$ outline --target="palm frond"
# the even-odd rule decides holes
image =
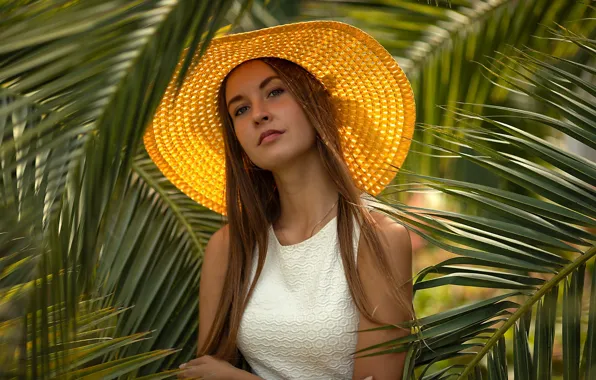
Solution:
[[[575,56],[580,49],[578,44],[567,44],[547,39],[552,36],[549,30],[550,25],[573,21],[573,31],[583,35],[594,30],[594,21],[589,19],[582,22],[575,21],[590,16],[594,11],[587,2],[572,2],[565,0],[497,0],[430,1],[408,0],[374,1],[364,0],[326,0],[322,1],[302,1],[301,17],[311,18],[326,18],[347,22],[362,28],[378,40],[397,60],[408,76],[416,97],[418,122],[433,125],[453,126],[457,122],[456,102],[463,102],[465,110],[481,113],[482,109],[478,104],[488,103],[497,106],[506,105],[511,97],[509,92],[502,88],[505,84],[504,79],[486,81],[478,63],[485,65],[495,59],[500,60],[515,53],[515,49],[525,46],[544,52],[552,53],[562,59]],[[414,171],[439,175],[452,174],[459,169],[459,165],[427,155],[422,155],[407,159],[406,165]],[[417,133],[417,139],[426,144],[437,144],[436,135]],[[500,70],[504,78],[515,74],[517,67]],[[586,64],[588,58],[584,56],[575,58],[578,64]],[[429,150],[421,145],[420,150],[429,155]],[[444,105],[448,112],[444,112],[436,105]]]
[[[407,347],[415,353],[420,378],[472,377],[479,371],[481,360],[486,358],[486,368],[489,378],[508,379],[508,365],[512,364],[516,379],[551,377],[557,310],[561,309],[563,375],[565,379],[587,378],[593,372],[594,332],[594,294],[590,293],[590,316],[582,322],[582,301],[585,267],[594,264],[596,235],[594,163],[570,152],[566,152],[545,139],[530,134],[517,126],[521,120],[510,115],[521,115],[537,124],[546,120],[533,111],[513,108],[486,106],[504,113],[488,116],[462,108],[457,109],[459,124],[455,127],[427,127],[423,133],[433,133],[442,144],[433,147],[462,160],[484,167],[487,173],[504,177],[526,190],[526,195],[469,182],[401,172],[411,180],[394,188],[401,190],[428,188],[464,202],[478,204],[479,215],[412,207],[393,201],[370,201],[377,209],[389,215],[435,245],[457,255],[419,272],[414,285],[415,292],[446,286],[488,287],[504,291],[515,289],[522,293],[505,295],[467,306],[468,310],[478,310],[475,316],[459,312],[456,319],[438,317],[449,313],[437,313],[437,323],[429,325],[432,315],[420,318],[414,326],[418,332],[407,337],[380,345],[375,353],[402,351]],[[590,116],[596,109],[596,90],[586,85],[585,74],[572,75],[543,55],[540,59],[506,58],[510,66],[491,69],[491,74],[501,76],[519,92],[551,106],[553,123],[547,123],[560,131],[583,131],[574,135],[587,145],[591,142],[582,134],[591,130]],[[506,353],[507,338],[505,334],[513,329],[514,363],[509,363]],[[432,367],[440,361],[457,359],[458,366]],[[524,68],[516,76],[509,73],[512,64]],[[587,49],[592,42],[583,38],[581,49]],[[590,331],[583,343],[581,330]],[[468,122],[471,117],[482,122],[473,125]],[[531,50],[518,52],[527,58]],[[530,323],[534,324],[534,336],[530,335]],[[535,346],[531,354],[529,348],[533,338]],[[465,146],[465,150],[454,149],[454,145]],[[559,83],[565,83],[566,91],[562,92]],[[527,150],[536,153],[527,158]]]
[[[105,216],[108,227],[100,239],[104,247],[98,271],[98,292],[111,296],[105,301],[111,305],[134,305],[134,309],[117,328],[117,335],[126,335],[150,329],[155,331],[155,337],[124,351],[128,353],[140,353],[155,349],[173,347],[184,347],[176,355],[169,358],[170,362],[181,362],[191,357],[196,352],[196,340],[191,338],[196,334],[198,289],[203,250],[209,236],[221,226],[222,217],[199,205],[184,195],[165,179],[143,150],[133,163],[133,171],[128,179],[122,182],[122,191],[117,191],[118,199],[113,202]],[[163,362],[159,361],[143,369],[142,374],[152,374]]]
[[[141,136],[174,72],[182,77],[190,60],[177,67],[179,60],[201,50],[224,22],[239,21],[239,29],[274,25],[276,19],[265,10],[267,1],[84,1],[11,2],[0,20],[0,253],[0,371],[37,378],[65,376],[165,378],[176,371],[156,373],[192,357],[196,349],[197,297],[203,246],[223,220],[182,195],[157,170],[140,146]],[[491,378],[506,378],[510,367],[518,378],[550,376],[558,310],[562,310],[563,360],[570,365],[563,376],[594,376],[596,362],[596,282],[593,267],[596,196],[594,163],[562,149],[527,129],[532,126],[558,131],[594,148],[596,104],[590,60],[596,50],[590,31],[592,18],[573,29],[549,28],[554,22],[585,17],[593,9],[581,2],[535,0],[527,1],[452,0],[448,3],[399,0],[378,2],[338,1],[302,2],[305,17],[328,17],[350,22],[372,33],[398,58],[412,80],[418,99],[419,121],[441,127],[423,127],[416,141],[421,153],[410,158],[423,163],[417,170],[400,172],[409,182],[396,184],[374,205],[440,248],[456,255],[417,274],[415,294],[446,286],[483,287],[501,292],[494,297],[405,323],[416,332],[410,336],[361,351],[359,356],[408,351],[405,375],[434,380],[489,372]],[[434,151],[442,153],[441,166],[464,162],[516,184],[523,194],[470,181],[429,176],[427,158]],[[413,207],[395,201],[394,193],[430,190],[475,208],[478,214]],[[592,277],[588,319],[581,319],[584,268]],[[513,331],[514,361],[510,364],[505,353],[509,330]],[[445,104],[444,113],[433,104]],[[143,334],[152,329],[152,339]]]
[[[217,222],[202,208],[180,198],[165,186],[141,157],[135,164],[138,175],[130,172],[139,150],[142,134],[175,71],[182,79],[189,61],[177,67],[179,61],[204,48],[226,19],[243,16],[231,7],[243,9],[247,1],[219,0],[214,2],[93,0],[82,2],[54,0],[12,3],[0,22],[0,206],[3,212],[0,221],[0,292],[3,314],[0,322],[19,332],[0,343],[9,353],[1,369],[33,378],[46,378],[63,373],[73,376],[115,377],[138,370],[177,352],[169,347],[194,345],[185,332],[196,329],[196,298],[202,246]],[[146,327],[162,339],[143,340],[135,338],[124,346],[118,337],[108,349],[85,348],[92,359],[78,360],[80,334],[87,334],[75,321],[81,316],[81,299],[101,295],[100,311],[116,305],[135,307],[109,329],[95,331],[98,338],[136,336]],[[155,236],[136,246],[139,229],[112,230],[114,217],[153,218],[142,225]],[[116,274],[133,276],[130,265],[145,266],[151,278],[118,278]],[[170,206],[178,205],[179,209],[161,218],[165,203],[150,203],[163,196]],[[194,349],[173,356],[183,360],[193,355]],[[171,293],[180,294],[178,302],[164,303]],[[172,268],[171,272],[157,273],[156,264]],[[181,324],[167,326],[173,315]],[[14,359],[22,357],[17,370]],[[156,252],[143,257],[145,250]]]

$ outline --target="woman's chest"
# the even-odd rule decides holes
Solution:
[[[316,265],[306,265],[299,271],[294,268],[287,271],[276,263],[274,259],[266,263],[250,300],[244,313],[241,328],[248,329],[263,329],[272,333],[276,331],[288,335],[287,328],[299,329],[301,335],[311,335],[315,333],[322,336],[342,334],[347,330],[354,331],[357,324],[353,317],[357,315],[357,309],[353,303],[340,260],[317,261]]]
[[[316,371],[328,373],[328,378],[348,378],[354,362],[350,356],[356,348],[359,313],[352,300],[339,253],[328,248],[324,250],[286,257],[275,251],[269,252],[253,294],[243,315],[238,336],[238,346],[251,365],[258,371],[272,371],[278,375],[292,366],[294,373],[302,373],[303,378],[309,378],[303,371]]]

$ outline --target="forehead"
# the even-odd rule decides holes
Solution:
[[[228,77],[225,90],[226,94],[226,98],[230,98],[239,93],[248,90],[252,88],[257,89],[262,81],[266,78],[276,74],[276,72],[267,64],[259,60],[251,60],[243,63],[232,70]]]

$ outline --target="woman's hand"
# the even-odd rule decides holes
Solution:
[[[235,373],[239,371],[238,369],[234,367],[229,363],[225,361],[217,359],[211,356],[206,355],[190,361],[181,365],[180,368],[184,370],[177,374],[178,378],[183,379],[193,379],[191,378],[210,380],[231,380],[235,379]]]

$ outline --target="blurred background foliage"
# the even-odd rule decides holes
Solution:
[[[412,230],[417,275],[415,305],[420,320],[412,336],[381,348],[409,351],[408,375],[429,379],[441,379],[462,374],[495,378],[592,378],[596,364],[596,280],[594,275],[595,191],[596,91],[594,87],[594,8],[588,1],[538,0],[454,0],[306,1],[272,0],[156,1],[89,0],[3,1],[0,7],[0,377],[45,378],[164,378],[173,374],[167,370],[195,356],[198,288],[203,247],[225,220],[180,194],[158,171],[142,148],[141,136],[181,56],[189,57],[219,33],[246,31],[295,21],[326,19],[348,22],[372,34],[394,55],[411,80],[417,100],[418,126],[411,153],[393,185],[377,200],[376,206]]]

